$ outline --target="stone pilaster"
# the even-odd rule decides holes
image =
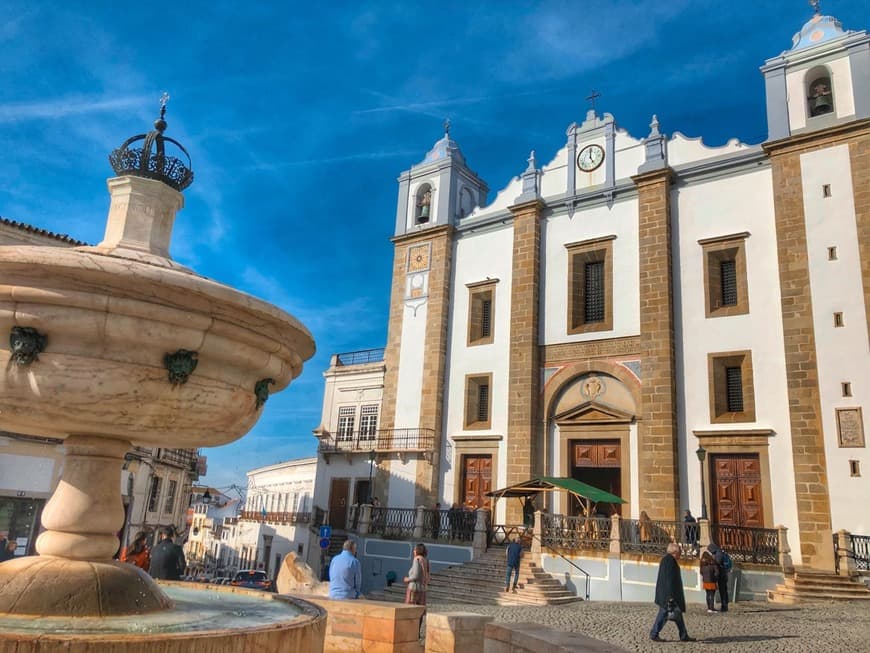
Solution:
[[[868,325],[870,325],[870,182],[870,137],[865,133],[863,137],[851,142],[849,146],[852,174],[852,180],[860,261],[864,295],[865,314]]]
[[[639,454],[640,508],[648,512],[653,519],[676,520],[679,514],[679,475],[676,415],[676,400],[671,229],[669,193],[671,168],[663,168],[632,177],[638,189],[640,336],[640,348],[642,359],[641,416],[638,426]]]
[[[542,444],[535,436],[537,432],[537,414],[539,405],[540,359],[538,331],[538,314],[540,283],[540,222],[541,202],[537,199],[510,207],[514,216],[513,229],[512,273],[508,394],[507,472],[506,485],[519,483],[536,474],[543,473],[541,452]],[[522,523],[522,512],[518,502],[508,502],[506,519],[508,524]]]

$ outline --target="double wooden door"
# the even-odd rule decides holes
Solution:
[[[462,494],[460,498],[463,506],[474,508],[485,507],[489,508],[491,503],[491,497],[487,497],[486,493],[492,491],[492,456],[488,454],[464,455],[462,459]]]
[[[712,518],[717,524],[750,527],[764,527],[762,480],[758,454],[713,454],[711,458]]]

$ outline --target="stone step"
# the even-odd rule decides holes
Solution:
[[[816,590],[805,590],[795,591],[783,585],[777,585],[776,589],[767,591],[767,597],[768,601],[773,603],[792,604],[805,602],[857,600],[862,601],[870,600],[870,592],[854,592],[835,591],[833,592],[822,589]]]
[[[829,588],[833,590],[849,590],[868,591],[863,583],[849,582],[832,582],[827,579],[816,579],[796,578],[786,577],[783,584],[787,587],[792,588],[804,588],[808,589],[821,588]]]

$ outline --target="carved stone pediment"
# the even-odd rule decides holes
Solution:
[[[599,402],[593,401],[588,401],[562,412],[554,416],[554,421],[559,425],[602,423],[616,424],[621,423],[629,423],[636,419],[634,415]]]

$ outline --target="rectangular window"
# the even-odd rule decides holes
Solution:
[[[377,429],[378,413],[378,405],[366,405],[361,407],[360,430],[360,439],[370,440],[375,438]]]
[[[356,407],[343,407],[339,408],[337,435],[337,441],[352,441],[355,421]]]
[[[177,482],[176,480],[170,480],[168,486],[167,494],[166,499],[164,505],[164,513],[172,513],[174,509],[174,505],[176,496]]]
[[[465,428],[470,429],[488,429],[491,425],[491,374],[466,376],[466,395]]]
[[[593,261],[585,264],[584,277],[584,290],[585,294],[584,301],[584,321],[587,323],[604,321],[605,317],[604,261]]]
[[[855,477],[861,477],[860,468],[860,461],[856,460],[849,460],[850,470],[850,476]]]
[[[834,320],[834,326],[838,328],[844,326],[844,320],[842,312],[836,312],[833,314]]]
[[[703,260],[704,270],[703,277],[706,300],[705,313],[707,318],[745,314],[749,312],[745,241],[750,234],[744,232],[725,236],[698,240],[703,249]]]
[[[565,245],[568,252],[568,288],[567,333],[572,334],[611,330],[613,326],[613,305],[612,296],[613,274],[613,242],[615,236]]]
[[[823,197],[827,198],[832,196],[831,189],[831,185],[829,184],[824,184],[822,189],[823,191]]]
[[[147,508],[148,512],[153,512],[157,511],[159,505],[158,501],[159,501],[160,486],[161,480],[159,476],[152,477]]]
[[[489,344],[493,342],[494,330],[494,312],[495,284],[498,280],[489,280],[468,285],[469,291],[468,346]]]
[[[727,407],[729,412],[743,412],[743,399],[742,372],[740,367],[726,367],[725,371],[726,381]]]
[[[732,260],[721,260],[720,265],[721,293],[721,306],[736,306],[738,302],[738,293],[736,271],[736,261]]]
[[[851,383],[849,382],[841,382],[842,394],[843,397],[852,397]]]
[[[838,257],[837,248],[836,246],[832,246],[827,248],[828,254],[828,260],[837,260]]]
[[[751,355],[750,351],[708,354],[711,423],[750,422],[755,421],[754,388]]]

